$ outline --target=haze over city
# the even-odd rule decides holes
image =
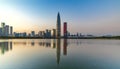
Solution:
[[[56,27],[56,21],[57,13],[60,12],[61,18],[61,24],[63,24],[63,22],[67,22],[68,24],[68,29],[71,33],[75,33],[79,32],[80,33],[91,34],[100,35],[109,34],[116,35],[120,35],[120,30],[119,32],[120,26],[120,1],[118,0],[0,0],[0,22],[4,22],[9,25],[11,25],[14,27],[14,31],[17,32],[29,32],[32,30],[36,31],[38,32],[39,30],[52,29]],[[64,26],[62,25],[61,25],[62,27]]]

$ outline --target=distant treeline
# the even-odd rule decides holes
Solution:
[[[120,36],[113,36],[109,37],[103,36],[99,36],[101,37],[69,37],[65,38],[66,39],[120,39]],[[54,37],[0,37],[0,39],[57,39]],[[62,38],[65,39],[63,38],[65,37],[60,37]]]

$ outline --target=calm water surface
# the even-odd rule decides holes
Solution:
[[[63,39],[42,39],[13,39],[11,40],[0,40],[0,69],[120,69],[120,40],[111,40],[87,39],[67,39],[69,40]]]

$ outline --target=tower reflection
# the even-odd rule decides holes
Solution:
[[[66,55],[67,55],[67,39],[64,39],[63,46],[63,54]]]
[[[52,48],[56,48],[56,40],[54,38],[51,42],[51,46]]]
[[[10,50],[12,50],[12,42],[10,42]]]
[[[57,48],[56,46],[57,59],[57,63],[59,64],[60,60],[61,48],[61,40],[59,39],[56,40],[56,44]]]
[[[56,54],[57,58],[57,64],[61,63],[60,62],[61,49],[61,39],[56,39],[56,52],[57,56]],[[66,55],[67,55],[67,39],[64,39],[63,42],[63,54]]]

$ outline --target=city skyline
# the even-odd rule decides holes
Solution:
[[[14,27],[14,31],[17,32],[31,32],[31,30],[37,31],[48,29],[52,29],[56,27],[56,15],[58,12],[58,10],[61,14],[61,26],[63,26],[63,23],[66,22],[69,24],[68,29],[71,33],[75,33],[80,32],[78,33],[93,34],[101,35],[107,34],[120,35],[119,29],[120,27],[119,22],[120,24],[120,19],[119,21],[120,15],[120,7],[119,9],[120,3],[119,5],[120,1],[118,0],[90,0],[92,1],[86,0],[48,0],[10,0],[0,0],[0,10],[1,8],[0,15],[0,20],[1,22],[5,22],[6,24],[11,25]],[[48,11],[49,9],[49,13]]]

